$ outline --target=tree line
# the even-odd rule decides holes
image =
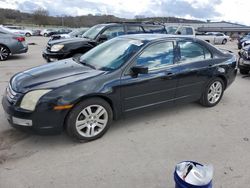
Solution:
[[[4,9],[0,8],[0,24],[4,24],[25,25],[50,26],[54,26],[76,27],[89,27],[98,24],[107,22],[138,21],[165,22],[163,23],[172,22],[200,22],[202,21],[194,20],[189,20],[180,18],[170,17],[161,17],[147,18],[129,19],[119,18],[113,15],[94,15],[88,14],[90,15],[76,16],[50,16],[48,11],[44,9],[40,8],[36,10],[32,13],[25,13],[21,12],[18,10],[8,9]]]

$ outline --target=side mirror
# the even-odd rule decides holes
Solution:
[[[133,75],[144,74],[148,74],[148,67],[139,66],[135,66],[131,68],[132,73]]]
[[[98,41],[101,42],[107,41],[108,39],[107,35],[101,35],[98,37]]]

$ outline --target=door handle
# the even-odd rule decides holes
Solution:
[[[169,72],[165,73],[165,74],[162,78],[162,79],[169,80],[173,79],[173,77],[175,74],[171,72]]]

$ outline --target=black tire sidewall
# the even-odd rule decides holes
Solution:
[[[249,71],[244,69],[240,69],[240,73],[243,75],[245,75],[249,74]]]
[[[111,123],[113,119],[113,114],[112,109],[108,103],[104,100],[100,98],[89,98],[91,99],[87,99],[79,103],[72,109],[67,118],[66,124],[66,128],[69,135],[70,136],[75,139],[82,141],[89,141],[97,139],[103,136],[109,128]],[[100,105],[105,108],[108,114],[108,122],[105,128],[97,135],[93,137],[85,137],[81,135],[77,132],[75,124],[77,117],[82,110],[88,106],[90,106],[91,105]]]
[[[219,78],[215,78],[210,81],[207,85],[207,87],[206,87],[204,92],[203,93],[201,100],[201,104],[208,107],[212,107],[217,105],[220,101],[223,96],[225,88],[225,86],[224,82],[221,78],[217,77]],[[216,103],[210,103],[208,99],[208,92],[211,86],[214,82],[215,82],[218,81],[222,84],[222,91],[221,95],[219,99]]]

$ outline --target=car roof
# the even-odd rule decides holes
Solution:
[[[133,22],[116,22],[118,23],[114,22],[109,22],[111,23],[105,23],[99,24],[97,25],[106,26],[121,25],[134,25],[139,26],[137,25],[146,26],[156,26],[154,27],[160,26],[164,27],[164,25],[158,24],[147,23]]]
[[[126,38],[130,39],[139,40],[146,42],[147,42],[163,39],[181,39],[194,40],[194,37],[190,37],[178,35],[162,34],[132,34],[128,35],[124,35],[119,37],[122,38]]]

